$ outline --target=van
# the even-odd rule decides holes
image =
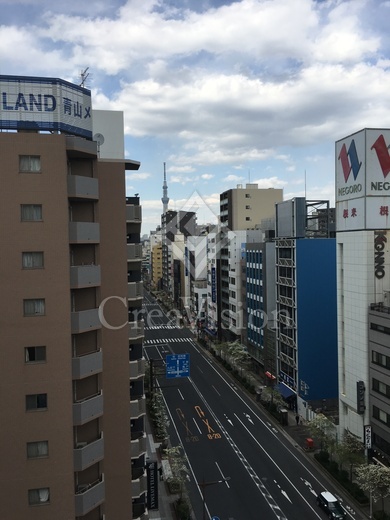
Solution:
[[[322,491],[317,497],[316,501],[319,506],[327,513],[330,519],[344,519],[346,516],[346,512],[340,504],[336,497],[328,491]]]

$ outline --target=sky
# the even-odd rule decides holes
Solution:
[[[89,70],[86,85],[92,92],[93,109],[124,111],[126,158],[141,162],[138,172],[126,172],[126,196],[139,193],[143,210],[142,235],[160,225],[164,162],[167,174],[169,209],[198,211],[198,223],[213,220],[218,213],[219,194],[240,184],[257,183],[260,188],[284,188],[284,199],[306,195],[308,199],[329,199],[333,206],[335,195],[335,141],[364,128],[390,128],[390,0],[68,0],[64,2],[49,0],[0,0],[0,74],[57,77],[80,85],[82,71]]]

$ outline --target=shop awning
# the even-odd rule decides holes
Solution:
[[[282,382],[277,385],[277,388],[284,399],[287,399],[292,396],[296,394],[295,393],[292,389]]]

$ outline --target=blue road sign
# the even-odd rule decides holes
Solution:
[[[174,354],[166,355],[166,378],[172,378],[189,377],[190,363],[190,357],[188,353],[186,354]]]

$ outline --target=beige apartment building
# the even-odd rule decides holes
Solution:
[[[45,131],[53,123],[42,122],[42,113],[22,114],[30,122],[9,123],[14,114],[5,114],[2,110],[0,124],[0,209],[3,223],[0,234],[3,245],[0,263],[0,285],[3,298],[0,304],[1,335],[0,340],[0,434],[1,448],[0,483],[1,489],[0,518],[10,520],[82,520],[128,520],[134,518],[147,518],[145,473],[133,472],[133,467],[144,466],[144,413],[142,341],[143,325],[133,311],[142,305],[141,258],[139,259],[141,214],[138,198],[125,199],[125,169],[139,169],[137,161],[99,159],[98,142],[68,128]],[[15,110],[11,87],[7,92],[7,108]],[[35,108],[40,102],[38,81],[33,86]],[[0,76],[3,91],[14,84],[5,76]],[[17,93],[19,102],[24,81],[27,89],[30,85],[24,77]],[[74,86],[76,93],[90,92]],[[55,80],[66,88],[73,89],[65,82]],[[24,99],[32,99],[27,90]]]

